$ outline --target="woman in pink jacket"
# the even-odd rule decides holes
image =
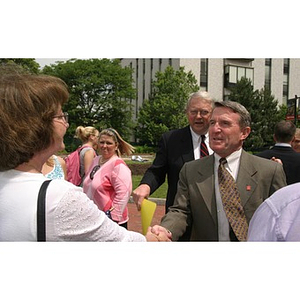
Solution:
[[[127,223],[129,219],[127,206],[132,190],[132,184],[131,171],[121,157],[122,154],[129,155],[133,153],[134,149],[130,144],[124,141],[116,130],[110,128],[100,131],[98,149],[101,155],[95,157],[83,184],[83,191],[87,194],[89,198],[93,200],[100,210],[104,211],[110,218],[121,226],[127,228]]]

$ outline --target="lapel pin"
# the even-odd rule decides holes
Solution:
[[[247,185],[246,188],[247,191],[250,191],[251,190],[251,186],[249,185]]]

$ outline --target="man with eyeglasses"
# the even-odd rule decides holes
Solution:
[[[167,175],[168,181],[168,188],[166,200],[166,212],[173,203],[177,190],[177,184],[179,177],[179,173],[184,163],[194,160],[213,153],[208,144],[208,128],[212,110],[214,106],[214,101],[207,92],[199,91],[190,95],[186,108],[186,113],[189,125],[183,128],[170,131],[162,135],[156,156],[152,164],[145,173],[138,187],[132,193],[133,199],[140,211],[143,199],[148,197],[164,183]],[[184,236],[182,239],[185,240]],[[203,147],[201,147],[201,142]]]

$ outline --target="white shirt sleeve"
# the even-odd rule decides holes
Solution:
[[[277,241],[276,226],[276,219],[274,214],[267,202],[265,200],[259,207],[255,212],[253,216],[250,221],[248,233],[248,241]]]
[[[93,201],[88,198],[86,194],[83,193],[81,188],[73,187],[71,185],[63,195],[59,202],[58,202],[48,210],[47,219],[47,241],[113,241],[117,242],[134,241],[146,241],[145,237],[140,233],[129,231],[112,221],[101,211],[98,208]]]

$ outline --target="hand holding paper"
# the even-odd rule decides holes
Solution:
[[[141,207],[141,213],[142,227],[142,231],[144,235],[147,233],[148,228],[151,224],[154,213],[156,209],[156,203],[153,202],[146,199],[145,198],[142,202]]]

